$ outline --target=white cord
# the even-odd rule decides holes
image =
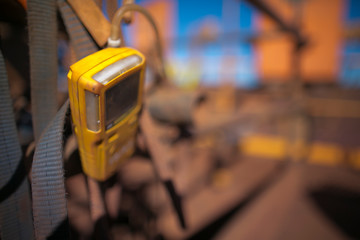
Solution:
[[[108,39],[107,46],[110,47],[120,47],[121,43],[121,39],[118,39],[114,40],[109,37]]]

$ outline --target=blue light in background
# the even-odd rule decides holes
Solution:
[[[178,10],[178,19],[177,34],[180,38],[180,36],[188,36],[189,32],[191,26],[199,22],[208,16],[213,16],[220,19],[222,11],[222,1],[216,0],[199,1],[185,0],[179,0],[175,2],[177,2]]]
[[[360,46],[359,42],[347,42],[344,47],[343,52],[343,56],[342,69],[340,75],[340,79],[341,79],[340,83],[345,86],[356,87],[360,87]]]
[[[232,78],[235,85],[244,88],[253,88],[258,85],[254,59],[254,50],[250,43],[241,42],[241,34],[249,34],[255,31],[253,21],[254,12],[244,1],[230,0],[218,1],[220,0],[201,1],[177,0],[178,12],[178,19],[176,28],[178,31],[175,35],[182,39],[187,42],[175,43],[176,52],[189,52],[188,39],[184,40],[184,37],[191,37],[196,33],[204,20],[211,18],[218,23],[220,40],[214,43],[204,45],[196,54],[200,54],[200,57],[196,56],[202,61],[201,65],[202,71],[202,83],[206,85],[216,85],[221,84],[223,79],[227,79]],[[226,70],[226,65],[222,64],[229,56],[235,63]],[[223,39],[231,34],[234,34],[228,40]],[[193,53],[186,54],[191,58]]]
[[[204,1],[182,0],[171,0],[177,8],[174,30],[172,49],[166,54],[169,65],[178,65],[185,71],[193,71],[194,59],[200,62],[195,66],[200,68],[201,83],[207,85],[220,85],[223,78],[232,78],[233,83],[237,86],[247,88],[252,88],[258,86],[254,55],[254,50],[251,44],[241,40],[242,36],[254,32],[254,10],[247,5],[244,1],[234,0],[210,0]],[[197,34],[205,19],[211,19],[218,25],[219,33],[219,38],[216,42],[206,44],[198,49],[191,48],[190,44],[193,37]],[[221,63],[228,57],[234,60],[234,64],[231,64],[231,69],[223,70],[227,66]],[[155,2],[157,0],[136,0],[136,4],[145,5],[148,3]],[[125,40],[129,43],[131,43],[128,32],[128,27],[124,27]],[[175,83],[180,81],[175,79]],[[180,74],[183,76],[188,74]]]
[[[349,40],[344,43],[343,50],[342,49],[343,59],[340,74],[340,80],[341,78],[340,84],[351,87],[360,87],[360,44],[359,40]],[[345,25],[348,25],[354,22],[358,22],[360,19],[360,0],[347,0],[347,8],[345,16]]]
[[[348,7],[346,15],[346,21],[360,20],[360,1],[358,0],[348,0]]]

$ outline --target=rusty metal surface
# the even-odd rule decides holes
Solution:
[[[165,143],[160,141],[159,132],[156,128],[155,122],[151,117],[147,109],[145,107],[140,120],[140,126],[144,136],[146,144],[148,148],[151,155],[154,166],[158,175],[162,180],[166,180],[172,178],[172,171],[170,165],[171,165],[172,155],[171,146],[165,142]]]
[[[224,240],[233,239],[305,239],[347,239],[347,237],[337,229],[333,225],[307,198],[305,191],[305,185],[303,181],[303,170],[301,166],[291,166],[285,174],[258,199],[242,212],[239,212],[223,230],[219,233],[215,239],[220,239]]]
[[[157,120],[165,123],[176,124],[191,124],[193,121],[193,114],[194,110],[200,101],[203,97],[200,92],[190,91],[183,91],[178,89],[172,88],[159,88],[152,94],[147,98],[147,106],[152,117]]]
[[[184,231],[179,227],[171,209],[169,209],[158,219],[158,227],[167,239],[183,239],[192,235],[220,216],[234,207],[244,198],[273,171],[278,163],[274,162],[252,161],[248,161],[244,160],[225,170],[222,177],[216,178],[209,182],[210,184],[185,199],[184,200],[184,209],[188,224],[188,229]]]
[[[358,174],[342,168],[321,167],[289,162],[290,169],[282,176],[279,167],[284,165],[284,161],[275,161],[242,155],[238,145],[242,138],[252,134],[263,133],[275,136],[296,137],[293,126],[298,112],[293,110],[291,102],[286,102],[286,97],[267,92],[239,93],[224,89],[219,93],[208,92],[206,101],[192,109],[193,123],[188,126],[192,136],[179,139],[180,130],[176,124],[164,124],[152,118],[146,106],[141,117],[141,130],[137,137],[137,144],[140,152],[127,161],[118,171],[118,181],[121,185],[121,192],[117,191],[109,197],[112,211],[126,217],[130,223],[116,223],[111,229],[116,239],[121,236],[125,239],[154,239],[160,235],[165,239],[207,239],[215,237],[215,239],[237,239],[239,235],[245,239],[263,238],[270,239],[320,239],[324,238],[335,239],[347,239],[339,225],[334,225],[316,204],[310,195],[328,185],[358,193],[360,185]],[[81,205],[76,204],[75,198],[69,198],[69,208],[80,208],[69,212],[70,219],[74,218],[74,227],[85,236],[90,233],[85,228],[86,222],[80,223],[82,218],[73,213],[77,213],[89,216],[90,212],[86,208],[86,201]],[[164,182],[171,179],[178,196],[182,198],[183,215],[188,228],[182,229],[173,201]],[[74,151],[75,147],[65,147],[65,156],[72,156],[69,152]],[[318,119],[316,124],[310,126],[317,128],[324,123],[324,119]],[[213,223],[222,224],[215,232],[209,228],[217,228]],[[70,194],[74,197],[81,192],[72,190]],[[225,96],[229,98],[218,102],[216,98]],[[269,181],[269,176],[278,176],[277,180]],[[259,224],[263,226],[261,232],[257,231]],[[225,111],[222,107],[224,103],[229,107]],[[223,218],[231,212],[231,217]],[[334,139],[340,136],[335,132]],[[259,185],[264,190],[258,191]],[[94,229],[91,224],[88,229]],[[208,231],[213,235],[206,235]],[[115,214],[111,217],[116,220]],[[313,130],[316,135],[320,133]],[[135,227],[132,231],[130,226]]]
[[[266,131],[273,134],[283,134],[288,137],[294,136],[294,141],[303,135],[304,129],[299,127],[296,121],[298,114],[294,104],[285,100],[288,98],[269,94],[251,94],[239,98],[241,102],[236,101],[235,107],[229,109],[220,116],[222,108],[216,109],[216,103],[210,100],[194,110],[194,118],[195,134],[192,140],[174,144],[169,151],[175,152],[176,157],[173,164],[173,176],[179,190],[184,197],[184,208],[188,229],[184,231],[179,227],[176,217],[170,207],[160,212],[158,223],[159,231],[168,239],[184,239],[196,236],[203,229],[228,211],[249,194],[251,188],[255,186],[270,168],[265,162],[257,167],[253,166],[246,168],[246,164],[256,164],[257,159],[240,160],[236,156],[236,152],[231,154],[231,148],[223,151],[223,155],[219,155],[231,141],[226,143],[219,137],[223,134],[228,137],[232,134],[238,138],[244,133],[249,134]],[[296,164],[281,182],[270,188],[264,195],[260,195],[259,199],[264,198],[268,200],[260,200],[259,207],[249,213],[249,220],[252,226],[240,220],[247,215],[247,210],[241,213],[239,218],[235,217],[223,231],[218,239],[237,239],[238,233],[246,239],[269,236],[269,239],[284,239],[294,235],[296,239],[306,238],[313,239],[332,236],[328,239],[344,239],[344,234],[325,217],[306,197],[306,189],[310,188],[311,184],[338,182],[338,185],[343,187],[356,179],[356,173],[353,177],[346,171],[342,173],[339,169],[331,168],[335,177],[331,180],[331,174],[318,174],[327,170],[322,169],[306,168],[306,171],[298,170]],[[269,221],[274,214],[275,219],[262,236],[257,229],[256,221]],[[229,187],[229,193],[217,190],[232,181],[232,175],[236,175],[236,184]],[[279,206],[282,215],[277,218],[276,211],[271,206]],[[299,219],[288,217],[292,213],[299,214]],[[219,134],[219,130],[228,128],[229,130]],[[315,126],[306,124],[307,129]],[[273,167],[278,163],[272,162]],[[218,178],[218,183],[213,181]],[[216,149],[216,145],[222,146]],[[283,128],[285,122],[287,127]],[[199,129],[209,129],[205,131]],[[242,181],[242,177],[247,179]]]

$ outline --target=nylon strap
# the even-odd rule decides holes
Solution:
[[[74,49],[75,53],[77,59],[81,59],[92,53],[97,52],[98,48],[95,43],[82,24],[80,20],[73,10],[65,0],[56,0],[67,31],[69,35],[71,43]]]
[[[69,228],[67,218],[66,198],[64,182],[63,159],[63,134],[64,120],[69,108],[69,99],[66,102],[46,129],[38,142],[35,152],[32,169],[33,214],[34,218],[35,235],[37,240],[48,239],[69,239]],[[80,59],[98,50],[96,44],[88,33],[75,13],[65,0],[57,0],[57,4],[62,16],[77,58]]]
[[[62,225],[67,218],[67,213],[65,193],[63,163],[63,132],[65,115],[69,108],[69,101],[68,99],[45,130],[38,143],[35,151],[32,169],[32,182],[33,204],[33,212],[35,231],[35,236],[37,240],[43,240],[54,234],[56,230]],[[68,231],[58,232],[61,234],[55,238],[58,239],[68,239],[69,235]],[[63,226],[64,229],[68,229],[68,226]]]
[[[10,93],[4,59],[0,50],[0,136],[0,187],[1,191],[0,212],[0,239],[5,240],[28,239],[33,239],[33,235],[31,211],[31,202],[28,181],[24,180],[14,192],[5,190],[18,168],[23,166],[21,165],[22,153],[18,139],[10,94]]]
[[[102,47],[106,45],[110,32],[111,25],[107,19],[106,19],[101,10],[94,1],[84,0],[66,0],[70,5],[88,31],[96,42],[98,46]]]
[[[57,66],[58,62],[57,55],[57,24],[56,5],[55,0],[49,0],[45,1],[41,0],[28,0],[28,18],[29,38],[30,60],[31,97],[32,114],[35,140],[37,143],[42,132],[56,113],[57,109],[57,79],[58,71]]]

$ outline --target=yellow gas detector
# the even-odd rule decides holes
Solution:
[[[125,48],[107,48],[86,57],[72,65],[68,74],[68,81],[70,104],[75,133],[77,137],[83,170],[89,176],[101,181],[105,180],[112,175],[123,161],[133,153],[135,144],[135,136],[138,125],[138,116],[141,108],[145,65],[145,59],[143,55],[134,49]]]

